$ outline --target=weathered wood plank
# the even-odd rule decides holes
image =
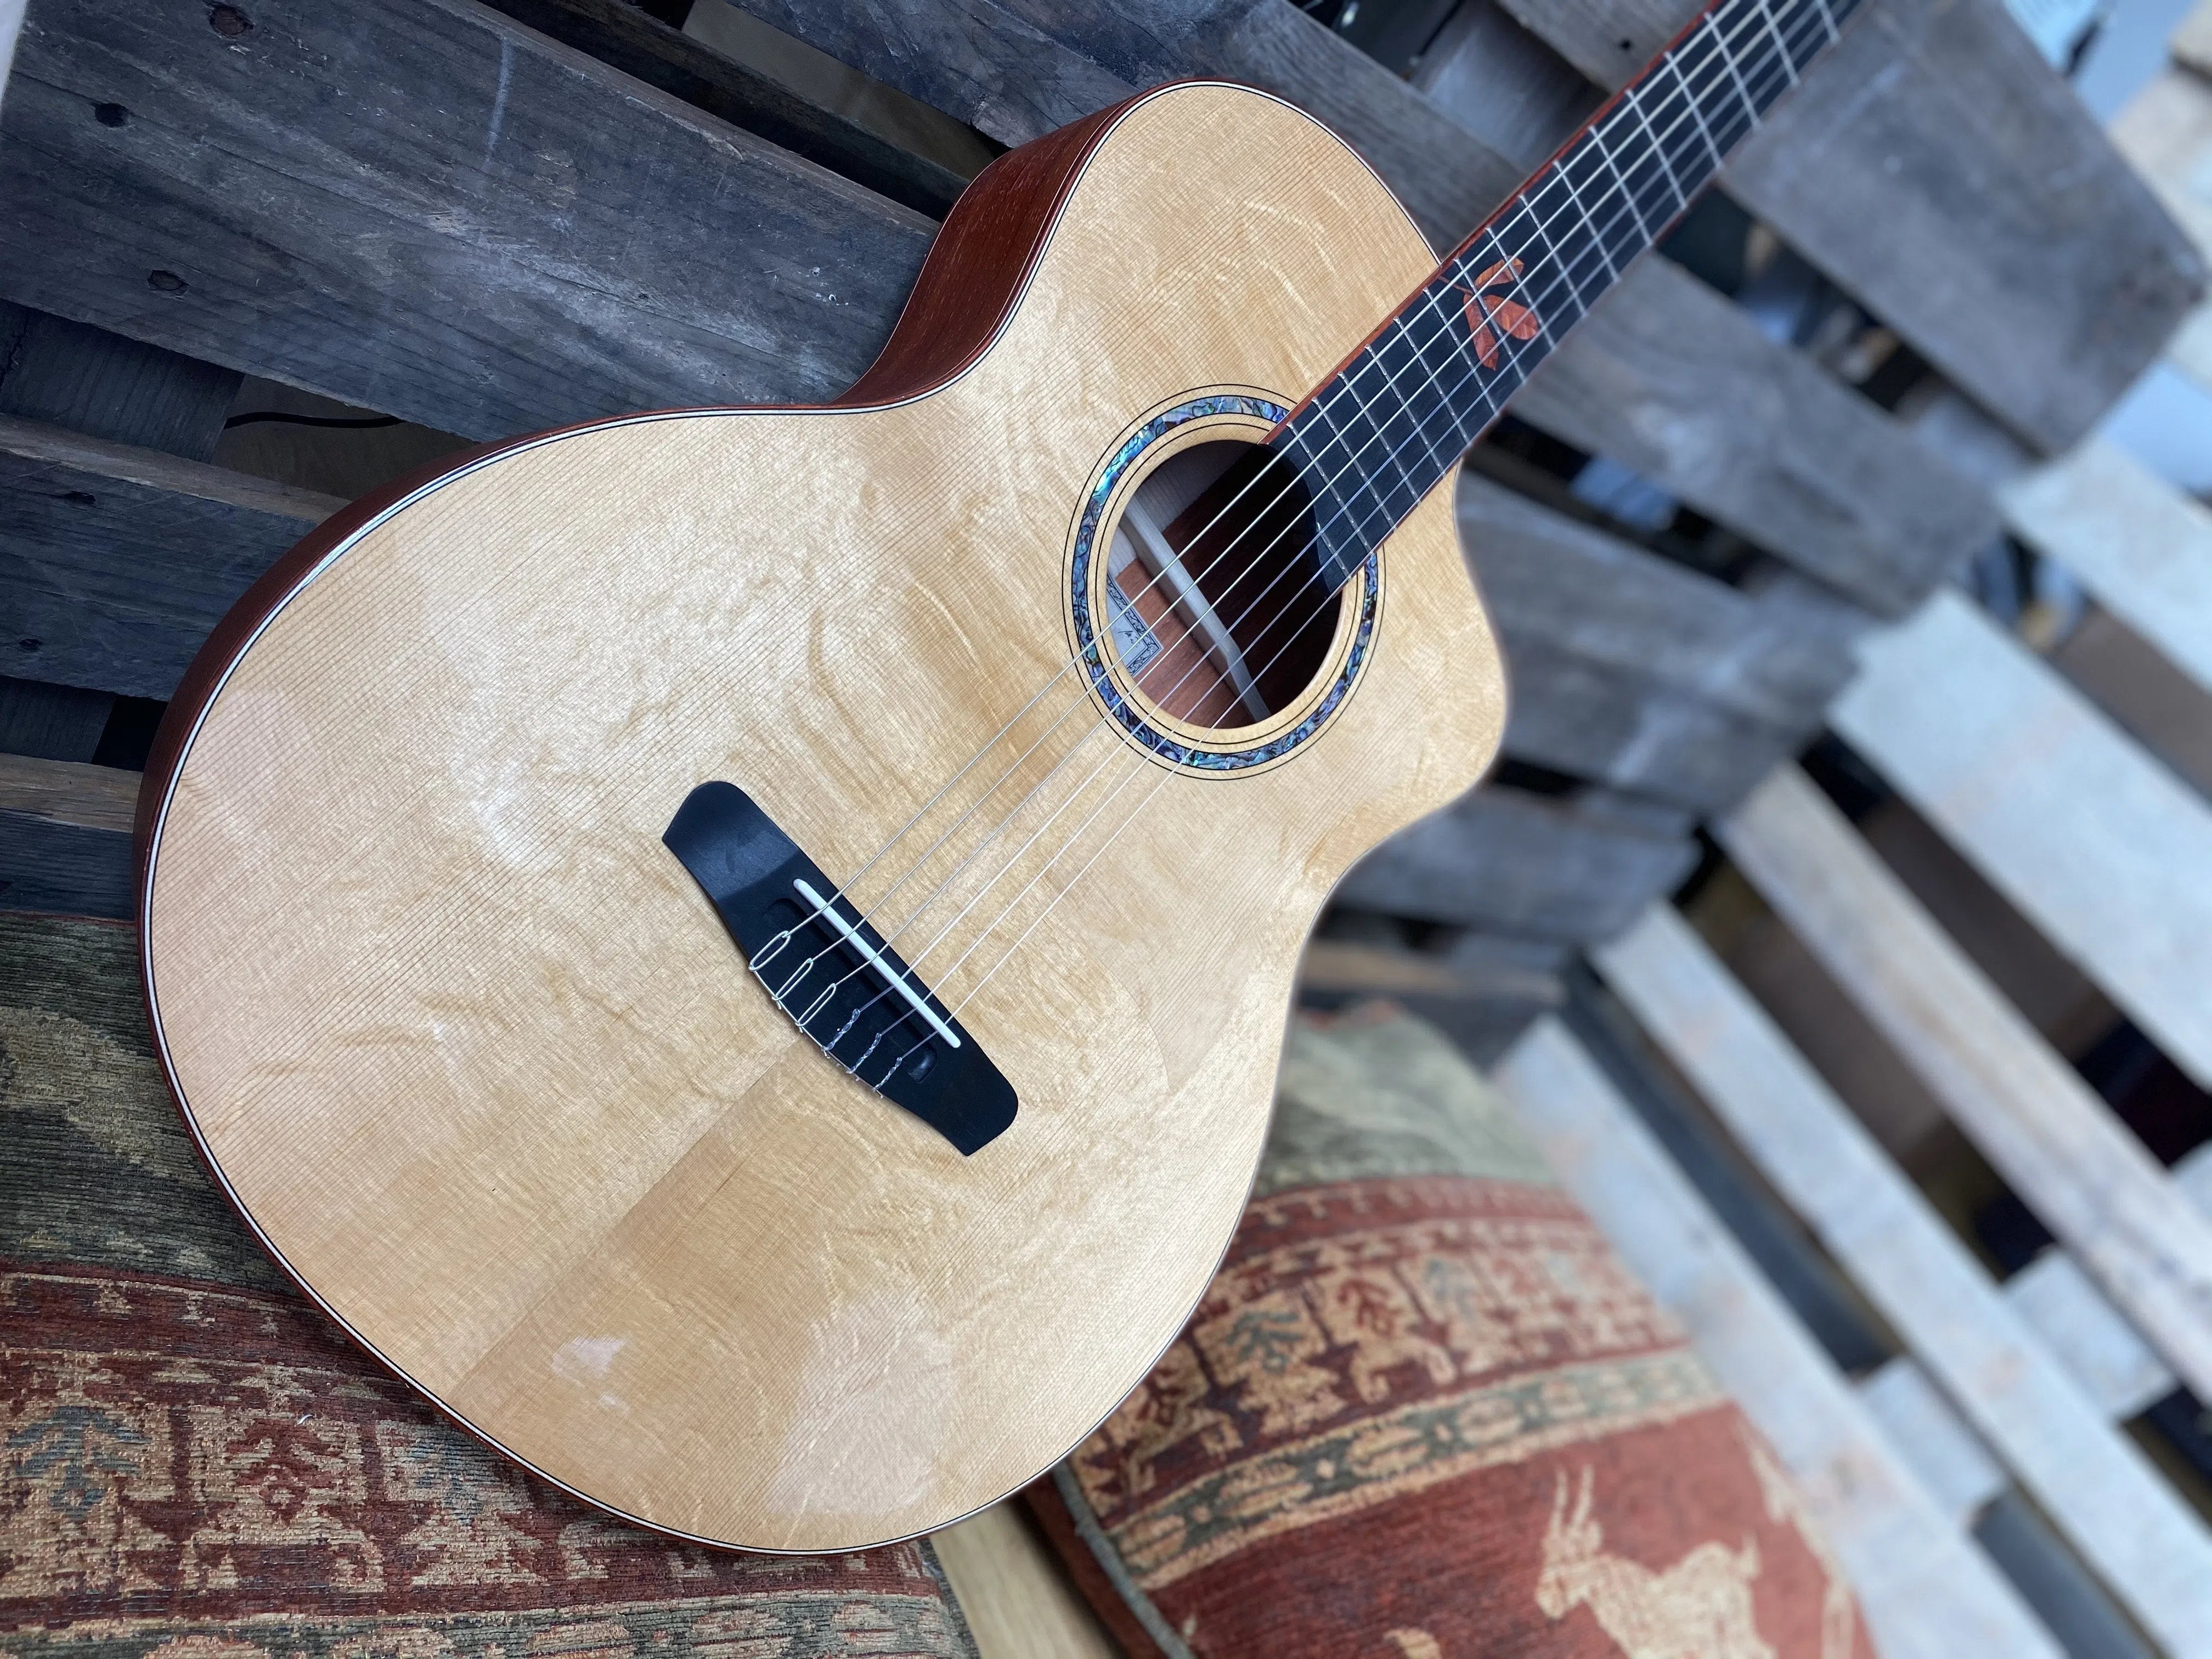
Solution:
[[[2110,1421],[2124,1423],[2173,1391],[2179,1380],[2063,1249],[2052,1249],[2004,1283],[2002,1294]],[[1884,1364],[1858,1384],[1862,1400],[1935,1494],[1961,1522],[1997,1495],[2008,1482],[2004,1471],[1914,1360],[1901,1355]],[[2200,1148],[2173,1168],[2175,1182],[2198,1212],[2212,1215],[2212,1147]]]
[[[1453,245],[1519,183],[1524,170],[1453,121],[1405,82],[1284,0],[1194,0],[1166,9],[1133,0],[879,0],[862,12],[836,0],[737,0],[747,12],[1012,145],[1024,142],[1149,85],[1191,75],[1222,76],[1280,94],[1324,122],[1359,151],[1395,190],[1434,244]]]
[[[79,688],[9,677],[0,677],[0,752],[88,763],[95,752],[112,710],[112,696]]]
[[[2191,40],[2212,30],[2201,9],[2173,39],[2174,55],[2190,68],[2166,70],[2145,86],[2111,124],[2107,132],[2122,154],[2133,164],[2206,258],[2212,258],[2212,49],[2190,63]],[[2212,388],[2212,301],[2199,306],[2185,319],[2167,346],[2167,361],[2205,386]]]
[[[791,150],[908,208],[941,220],[964,186],[968,178],[927,157],[902,148],[845,115],[808,101],[765,74],[647,15],[629,0],[488,0],[496,11],[702,110]]]
[[[1121,1659],[1121,1650],[1103,1628],[1055,1558],[1028,1523],[1018,1498],[1000,1503],[930,1538],[975,1640],[979,1659]]]
[[[2176,28],[2170,40],[2170,52],[2174,59],[2201,75],[2212,76],[2212,0],[2200,0]]]
[[[1459,483],[1458,520],[1471,564],[1500,632],[1515,691],[1505,742],[1510,755],[1706,811],[1729,805],[1819,724],[1825,704],[1854,670],[1850,644],[1868,622],[1863,613],[1810,584],[1786,574],[1749,594],[1673,563],[1534,501],[1472,472]]]
[[[2047,452],[2074,443],[2158,354],[2179,319],[2204,293],[2205,264],[1996,0],[1869,0],[1842,38],[1728,163],[1723,186],[1980,402]]]
[[[1527,172],[1532,172],[1571,137],[1602,100],[1596,88],[1495,0],[1463,0],[1420,58],[1410,78],[1413,85],[1484,143]]]
[[[2124,1421],[2134,1417],[2179,1386],[2174,1374],[2065,1251],[2056,1249],[2046,1252],[2006,1284],[2007,1295],[2111,1420]],[[2207,1208],[2197,1194],[2191,1200],[2201,1213]]]
[[[1996,519],[1984,493],[1924,449],[1892,417],[1844,386],[1802,353],[1770,340],[1747,313],[1672,263],[1654,258],[1632,270],[1516,395],[1513,412],[1577,446],[1617,460],[1802,569],[1883,614],[1899,615],[1996,532]]]
[[[134,915],[132,842],[129,836],[0,808],[0,908],[118,918]]]
[[[1524,1000],[1542,1006],[1559,1006],[1563,995],[1558,974],[1507,962],[1472,960],[1466,957],[1324,937],[1310,940],[1301,957],[1297,982],[1301,996],[1348,1000],[1369,998],[1462,1000],[1492,997]]]
[[[64,684],[157,698],[167,697],[206,634],[252,580],[340,501],[218,468],[12,419],[0,419],[0,636],[7,661],[21,673]]]
[[[112,768],[0,753],[0,809],[58,823],[129,835],[133,828],[140,774]]]
[[[243,34],[220,33],[194,0],[109,7],[83,0],[40,0],[28,19],[0,131],[0,216],[9,245],[0,293],[17,301],[465,436],[483,437],[671,403],[815,400],[844,388],[871,360],[904,299],[933,230],[927,220],[465,0],[369,0],[343,7],[266,0]],[[89,119],[87,109],[112,102],[127,112],[119,126]]]
[[[1504,8],[1546,40],[1592,82],[1611,91],[1622,86],[1704,9],[1707,0],[1501,0]]]
[[[2167,484],[2112,443],[2094,439],[2047,465],[2002,488],[1997,497],[2014,533],[2075,574],[2099,602],[2207,690],[2212,690],[2212,511]]]
[[[992,4],[992,0],[890,0],[862,11],[827,0],[732,0],[752,15],[865,73],[969,124],[1001,143],[1015,147],[1126,97],[1148,82],[1139,74],[1125,79],[1067,39],[1097,15],[1087,11],[1042,12],[1032,21],[1030,7]]]
[[[0,301],[0,416],[56,424],[114,442],[162,450],[202,461],[210,459],[240,385],[240,374],[65,319]]]
[[[2202,1085],[2212,1082],[2212,890],[2176,875],[2212,869],[2212,807],[2146,754],[2057,673],[1957,593],[1938,594],[1913,620],[1863,644],[1863,671],[1831,708],[1830,721],[1978,869]]]
[[[1978,1511],[2011,1484],[2008,1472],[1917,1361],[1905,1354],[1892,1358],[1854,1384],[1862,1404],[1900,1457],[1954,1525],[1969,1531]]]
[[[1602,939],[1626,926],[1652,897],[1672,888],[1697,862],[1688,815],[1643,809],[1624,817],[1601,792],[1571,801],[1487,785],[1401,833],[1355,867],[1333,896],[1338,904],[1523,937],[1577,943]]]
[[[1493,958],[1486,961],[1473,951],[1456,956],[1329,939],[1310,940],[1302,957],[1296,994],[1300,1006],[1329,1011],[1374,998],[1388,999],[1441,1030],[1477,1065],[1487,1064],[1500,1055],[1534,1018],[1565,1004],[1565,987],[1556,972]]]
[[[1784,768],[1715,830],[1731,858],[1874,1024],[1941,1100],[1954,1122],[2200,1396],[2212,1389],[2212,1231],[2136,1139],[1947,936],[1800,771]],[[1919,695],[1941,704],[1951,688],[1928,684]]]
[[[1704,1361],[1778,1450],[1863,1606],[1875,1644],[1887,1659],[1955,1659],[1962,1654],[2055,1656],[2060,1652],[2013,1589],[1938,1510],[1869,1419],[1846,1381],[1814,1345],[1586,1054],[1556,1021],[1546,1019],[1517,1043],[1495,1073],[1563,1181],[1655,1296],[1688,1328]]]
[[[2201,385],[2212,390],[2212,304],[2202,305],[2189,315],[2167,346],[2167,360]]]
[[[1485,598],[1503,626],[1599,659],[1641,668],[1657,682],[1684,688],[1765,724],[1795,728],[1816,717],[1855,669],[1854,646],[1872,623],[1859,609],[1786,572],[1741,588],[1711,579],[1468,471],[1457,485],[1457,518],[1468,559]]]
[[[2176,1654],[2212,1655],[2212,1536],[2130,1440],[2118,1434],[2000,1293],[1955,1235],[1677,913],[1662,905],[1593,955],[1601,973],[1735,1136],[1737,1143],[1905,1340],[1911,1352],[2138,1620]]]
[[[2212,252],[2212,84],[2199,74],[2179,69],[2166,69],[2145,85],[2112,121],[2108,130],[2111,141],[2133,166],[2201,251]]]

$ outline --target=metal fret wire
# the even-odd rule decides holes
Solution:
[[[1409,338],[1413,338],[1407,315],[1425,312],[1434,319],[1439,299],[1459,291],[1458,282],[1471,276],[1478,250],[1509,259],[1516,256],[1507,254],[1500,234],[1516,231],[1516,222],[1528,221],[1520,235],[1541,237],[1547,251],[1538,268],[1549,264],[1555,274],[1547,278],[1553,284],[1542,295],[1542,308],[1534,308],[1540,333],[1549,333],[1559,325],[1547,318],[1560,281],[1571,290],[1577,315],[1568,319],[1569,327],[1585,309],[1581,285],[1575,276],[1575,267],[1587,259],[1589,249],[1579,250],[1569,258],[1561,258],[1558,246],[1549,234],[1551,226],[1567,216],[1567,208],[1550,210],[1541,220],[1532,216],[1537,203],[1557,185],[1565,185],[1573,210],[1579,211],[1583,223],[1592,228],[1591,245],[1607,266],[1609,277],[1617,276],[1621,266],[1614,262],[1612,249],[1607,245],[1607,228],[1599,223],[1595,213],[1585,204],[1571,168],[1583,158],[1586,145],[1612,174],[1614,180],[1597,199],[1601,205],[1616,195],[1625,201],[1631,216],[1634,217],[1639,235],[1637,245],[1624,244],[1624,249],[1632,258],[1652,240],[1652,231],[1638,198],[1649,193],[1647,186],[1635,182],[1639,171],[1648,170],[1651,174],[1650,184],[1668,191],[1674,198],[1674,206],[1668,210],[1663,201],[1658,204],[1668,221],[1676,215],[1716,168],[1709,166],[1687,186],[1674,162],[1666,155],[1662,134],[1655,127],[1640,99],[1649,91],[1657,91],[1663,84],[1662,73],[1673,75],[1676,90],[1658,98],[1662,114],[1670,113],[1668,106],[1675,101],[1686,106],[1703,140],[1709,160],[1717,161],[1728,145],[1735,142],[1734,135],[1724,143],[1717,141],[1700,95],[1690,84],[1689,69],[1709,67],[1716,56],[1724,65],[1727,78],[1735,83],[1737,107],[1743,116],[1745,131],[1756,123],[1768,99],[1752,97],[1743,78],[1744,67],[1730,52],[1716,23],[1717,16],[1731,8],[1723,6],[1708,14],[1674,51],[1661,60],[1647,76],[1626,91],[1608,115],[1550,165],[1554,179],[1541,184],[1533,182],[1518,193],[1516,205],[1498,220],[1474,234],[1445,264],[1444,269],[1449,274],[1440,282],[1433,277],[1416,303],[1408,303],[1386,326]],[[1386,514],[1383,533],[1428,490],[1458,459],[1473,435],[1461,430],[1472,415],[1480,414],[1481,425],[1486,425],[1499,413],[1504,399],[1526,379],[1522,360],[1540,358],[1550,347],[1523,351],[1515,347],[1502,328],[1497,330],[1499,355],[1509,358],[1487,386],[1480,391],[1480,400],[1489,407],[1479,411],[1455,411],[1448,400],[1442,407],[1451,417],[1450,434],[1458,445],[1449,451],[1449,460],[1425,483],[1418,483],[1401,457],[1412,440],[1403,441],[1389,447],[1384,459],[1395,467],[1411,495],[1406,509],[1393,510],[1389,497],[1377,493],[1370,483],[1364,489],[1372,503]],[[1790,48],[1765,0],[1759,0],[1742,8],[1747,15],[1754,10],[1759,15],[1754,19],[1747,15],[1732,21],[1729,33],[1730,38],[1758,22],[1763,22],[1778,50],[1778,65],[1782,71],[1782,84],[1774,88],[1772,96],[1778,96],[1796,81],[1800,64],[1834,37],[1838,20],[1823,0],[1799,0],[1795,10],[1810,11],[1826,31],[1826,40],[1817,40],[1802,60]],[[1095,861],[1137,815],[1171,774],[1162,772],[1153,789],[1146,793],[1081,869],[1070,878],[961,1000],[955,1011],[964,1006],[1014,952],[1061,897],[1075,885]],[[945,972],[947,979],[964,963],[1042,879],[1066,849],[1076,845],[1104,807],[1121,794],[1121,786],[1111,789],[1068,839],[1006,904]],[[998,876],[994,876],[939,932],[908,971],[916,972],[920,963],[981,901],[1000,878],[1018,865],[1019,860],[1043,833],[1080,796],[1106,764],[1103,761],[1078,784],[1067,798],[1008,860]],[[1437,337],[1453,337],[1453,352],[1443,367],[1462,366],[1464,371],[1450,390],[1455,392],[1462,390],[1469,380],[1480,380],[1480,374],[1467,355],[1468,340],[1459,339],[1449,318],[1442,320],[1442,325],[1425,340],[1415,339],[1412,361],[1427,374],[1421,391],[1433,390],[1439,385],[1441,370],[1430,367],[1426,353]],[[1067,715],[1065,712],[1000,777],[939,840],[893,888],[879,897],[872,908],[878,908],[915,871],[921,867],[946,839],[994,793],[998,787],[1020,763]],[[1372,407],[1354,381],[1354,377],[1379,359],[1374,356],[1375,347],[1370,346],[1366,362],[1358,362],[1339,375],[1334,386],[1316,395],[1307,412],[1324,412],[1323,404],[1349,391],[1360,410],[1373,422]],[[1633,158],[1624,169],[1603,136],[1618,123],[1624,125],[1632,116],[1650,142],[1649,155]],[[1352,450],[1346,441],[1343,429],[1331,420],[1332,437],[1313,454],[1325,453],[1330,443],[1346,448],[1349,459],[1346,466],[1332,476],[1324,489],[1329,488],[1368,450],[1373,448],[1375,441],[1365,441],[1358,451]],[[899,933],[903,933],[942,891],[952,883],[976,855],[972,852],[900,927]],[[1012,809],[998,828],[1003,829],[1073,756],[1073,749]],[[1429,441],[1426,417],[1416,416],[1413,438],[1419,440],[1427,453],[1425,459],[1433,467],[1436,462],[1436,446]],[[977,757],[965,766],[932,801],[933,805],[1000,740],[995,737]],[[1058,676],[1030,700],[1000,733],[1011,729],[1067,670],[1064,667]],[[1403,368],[1390,369],[1385,365],[1384,392],[1393,391]],[[1749,66],[1753,77],[1763,81],[1776,65],[1761,62]],[[1670,135],[1682,128],[1682,115],[1674,112],[1664,132]],[[846,891],[884,855],[880,851],[847,885]],[[1370,528],[1370,513],[1362,513],[1358,529],[1363,533]],[[1352,501],[1346,499],[1336,518],[1340,519],[1352,509]],[[1517,282],[1510,292],[1528,293],[1530,283]],[[1234,549],[1234,542],[1216,555],[1214,564]],[[907,833],[903,829],[882,849],[885,852]],[[1603,181],[1599,177],[1583,181],[1592,187]],[[1612,225],[1618,226],[1621,216],[1616,210],[1612,216]],[[1096,726],[1076,744],[1079,747],[1099,726]],[[1071,706],[1069,712],[1088,702],[1085,696]],[[1716,77],[1707,91],[1721,86],[1721,77]],[[1248,605],[1246,612],[1237,620],[1240,623],[1249,617],[1252,606]],[[895,1060],[886,1075],[890,1075],[903,1060]],[[1272,659],[1260,672],[1263,675],[1277,659]],[[913,821],[916,822],[929,810],[927,805]],[[1731,118],[1723,119],[1723,131],[1733,124]],[[1385,428],[1379,441],[1388,441],[1389,433]],[[995,828],[986,839],[984,845],[999,832]],[[1792,26],[1803,20],[1794,16],[1790,20]],[[882,992],[872,1000],[878,1001],[889,992]],[[1108,760],[1120,751],[1116,749],[1109,752]],[[1248,490],[1256,480],[1256,477],[1244,487]],[[823,999],[817,998],[814,1006],[818,1008]],[[1317,543],[1323,531],[1316,530]],[[806,971],[803,969],[792,982]],[[849,1030],[852,1021],[848,1019],[846,1029]],[[1140,761],[1139,772],[1146,769]],[[877,1045],[870,1043],[871,1053]],[[1528,243],[1522,242],[1524,252]],[[1657,175],[1664,173],[1663,182]],[[1172,696],[1174,688],[1166,695]]]

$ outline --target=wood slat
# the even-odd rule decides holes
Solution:
[[[1477,1065],[1492,1062],[1536,1017],[1565,1004],[1565,986],[1554,969],[1484,957],[1474,951],[1449,954],[1318,937],[1308,943],[1301,960],[1296,994],[1301,1006],[1332,1011],[1371,999],[1389,1000],[1441,1030]],[[1480,939],[1480,943],[1511,944]]]
[[[1121,1650],[1098,1622],[1065,1571],[1027,1522],[1018,1498],[1003,1502],[932,1536],[931,1540],[974,1636],[979,1659],[1121,1659]]]
[[[2179,68],[2167,68],[2148,82],[2110,124],[2109,137],[2201,251],[2212,251],[2212,83],[2202,74]]]
[[[23,678],[0,676],[0,751],[66,761],[89,762],[95,754],[112,711],[114,699],[111,695]]]
[[[132,832],[140,779],[139,773],[88,763],[55,761],[15,754],[0,753],[0,809],[52,822],[128,835]]]
[[[2176,324],[2204,292],[2204,263],[1996,0],[1869,0],[1840,40],[1728,164],[1723,186],[1958,384],[2048,453],[2072,445],[2157,356]]]
[[[1409,78],[1417,88],[1461,125],[1526,172],[1532,172],[1574,133],[1602,100],[1596,88],[1493,0],[1462,0],[1431,43],[1423,49]]]
[[[1957,1659],[1960,1655],[2057,1656],[2060,1651],[2011,1587],[1944,1516],[1871,1423],[1846,1381],[1814,1345],[1588,1055],[1555,1020],[1543,1020],[1519,1042],[1494,1073],[1563,1181],[1655,1296],[1689,1328],[1701,1358],[1771,1443],[1793,1476],[1863,1607],[1875,1647],[1888,1659]]]
[[[53,912],[120,918],[135,915],[132,823],[141,775],[116,769],[0,753],[0,908]]]
[[[2166,483],[2115,445],[2101,439],[2090,441],[2049,465],[2003,486],[1997,495],[2010,528],[2021,540],[2063,565],[2082,582],[2096,600],[2203,687],[2212,690],[2212,511]]]
[[[1334,938],[1316,938],[1308,942],[1301,957],[1297,984],[1302,998],[1324,997],[1340,1000],[1374,998],[1431,1000],[1514,999],[1554,1007],[1564,999],[1558,974],[1508,962],[1485,962],[1438,953]]]
[[[768,75],[657,19],[628,0],[489,0],[495,10],[696,107],[806,157],[901,204],[941,221],[969,177],[900,146],[846,115],[809,101]]]
[[[1900,1354],[1853,1384],[1869,1416],[1954,1524],[1970,1532],[1980,1510],[2013,1484],[2005,1468],[1917,1361]]]
[[[219,33],[204,6],[169,0],[114,8],[88,0],[42,0],[28,18],[0,129],[0,219],[9,229],[0,295],[446,431],[486,438],[644,406],[823,398],[848,386],[873,356],[911,285],[933,230],[931,222],[465,0],[370,0],[340,7],[267,0],[242,35]],[[88,119],[90,106],[113,102],[128,112],[120,126]]]
[[[58,425],[114,442],[162,450],[202,462],[210,459],[242,381],[237,373],[58,317],[0,301],[0,416]]]
[[[1668,260],[1650,258],[1631,270],[1516,396],[1513,412],[1583,449],[1602,453],[1640,473],[1705,514],[1880,613],[1900,615],[1996,532],[1996,518],[1985,494],[1917,442],[1894,419],[1836,380],[1802,353],[1770,340],[1745,312]]]
[[[2212,1083],[2212,887],[2179,877],[2212,869],[2212,807],[2148,755],[2057,674],[1957,593],[1942,593],[1906,624],[1866,641],[1863,672],[1831,708],[1830,721],[1998,890],[2202,1085]]]
[[[2207,389],[2212,389],[2212,304],[2200,306],[2188,316],[2167,346],[2167,361]]]
[[[167,697],[209,630],[251,582],[313,525],[343,503],[236,472],[21,421],[0,418],[0,629],[8,662],[21,674],[58,684],[157,699]]]
[[[1458,520],[1469,559],[1504,646],[1514,689],[1505,744],[1510,755],[1686,806],[1711,811],[1729,805],[1819,724],[1824,706],[1854,670],[1850,643],[1868,622],[1863,613],[1802,580],[1786,575],[1748,593],[1671,562],[1468,471],[1458,485]]]
[[[2174,31],[2170,42],[2170,51],[2174,59],[2201,75],[2212,77],[2212,0],[2199,0]]]
[[[1593,82],[1609,90],[1620,88],[1704,9],[1707,0],[1499,0],[1503,8],[1545,40]]]
[[[2124,1423],[2175,1390],[2179,1380],[2067,1253],[2052,1249],[2004,1283],[2002,1293],[2108,1420]],[[1859,1382],[1860,1397],[1939,1500],[1963,1523],[2007,1486],[2008,1476],[1978,1437],[1911,1356],[1898,1356]],[[2202,1147],[2173,1167],[2173,1179],[2199,1212],[2212,1214],[2212,1147]]]
[[[1014,147],[1127,96],[1146,82],[1115,74],[1097,57],[1061,39],[1087,25],[1095,30],[1115,15],[1107,9],[995,5],[989,0],[891,0],[861,11],[826,0],[731,0],[756,18]]]
[[[2212,1655],[2212,1535],[2046,1349],[1940,1217],[1678,914],[1662,905],[1593,956],[1600,972],[1734,1135],[1737,1145],[1805,1221],[2073,1545],[2139,1620],[2175,1654]]]
[[[1333,896],[1338,905],[1532,938],[1576,943],[1603,939],[1627,925],[1653,896],[1670,890],[1697,861],[1687,815],[1641,806],[1598,793],[1568,801],[1489,785],[1398,835],[1355,867]]]
[[[2166,1172],[1936,925],[1802,773],[1785,768],[1715,830],[1733,860],[1832,976],[1941,1101],[1954,1122],[2201,1397],[2212,1398],[2212,1227],[2181,1197]],[[1921,694],[1940,704],[1953,689],[1933,683]]]
[[[41,816],[0,808],[0,908],[124,918],[135,915],[133,845],[129,835],[65,823]]]
[[[1176,7],[1170,21],[1140,0],[882,0],[861,11],[837,0],[737,0],[751,15],[1009,144],[1018,144],[1152,84],[1187,76],[1221,76],[1289,97],[1351,143],[1387,180],[1437,246],[1455,244],[1521,180],[1524,170],[1449,119],[1403,82],[1284,0],[1199,0]]]

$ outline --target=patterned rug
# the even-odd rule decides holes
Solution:
[[[1691,1353],[1683,1333],[1628,1273],[1477,1074],[1435,1031],[1388,1010],[1294,1030],[1258,1189],[1199,1313],[1147,1381],[1052,1480],[1031,1490],[1032,1504],[1097,1608],[1133,1654],[1180,1659],[1862,1659],[1869,1651],[1850,1589],[1777,1461]]]
[[[0,1652],[27,1659],[975,1659],[973,1638],[926,1542],[834,1558],[738,1556],[681,1546],[599,1516],[495,1457],[391,1381],[281,1279],[209,1181],[175,1114],[151,1056],[127,925],[0,913]]]

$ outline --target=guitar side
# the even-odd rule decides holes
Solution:
[[[834,876],[860,870],[1069,659],[1068,551],[1103,465],[1146,416],[1224,390],[1294,401],[1430,270],[1429,250],[1364,165],[1304,115],[1248,89],[1200,83],[1165,90],[1014,155],[950,224],[885,358],[840,408],[695,411],[610,421],[501,447],[325,530],[257,592],[196,667],[148,777],[143,950],[159,1049],[187,1119],[226,1188],[290,1273],[384,1361],[500,1449],[610,1510],[686,1537],[759,1549],[849,1548],[937,1528],[1026,1483],[1112,1411],[1188,1318],[1237,1221],[1261,1145],[1299,946],[1330,886],[1376,841],[1466,788],[1495,752],[1504,707],[1498,662],[1439,489],[1385,544],[1373,642],[1342,702],[1278,764],[1211,776],[1164,764],[1107,730],[1083,756],[1115,836],[1055,870],[1051,805],[1053,744],[1013,766],[1007,805],[1036,786],[1033,862],[959,896],[984,951],[951,985],[1021,1103],[1014,1127],[971,1158],[843,1073],[774,1006],[660,834],[694,784],[737,781]]]

